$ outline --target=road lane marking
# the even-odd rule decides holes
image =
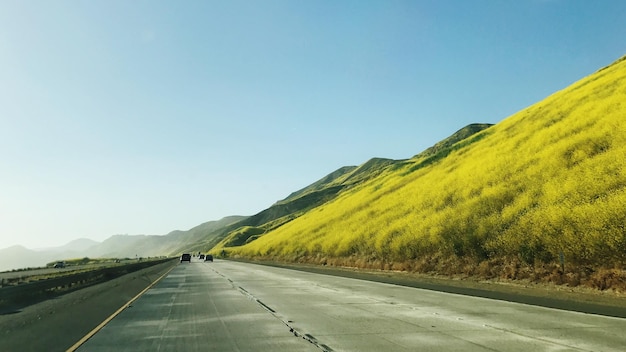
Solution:
[[[107,324],[128,307],[141,296],[159,282],[171,272],[176,266],[174,266],[171,268],[147,287],[126,303],[115,312],[96,327],[72,346],[65,352],[72,352],[76,351],[79,347],[92,337]]]

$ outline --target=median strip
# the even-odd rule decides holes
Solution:
[[[89,270],[56,274],[48,278],[43,278],[39,280],[15,285],[5,286],[0,288],[0,313],[5,312],[16,311],[24,307],[83,288],[94,285],[152,266],[166,262],[173,259],[170,258],[151,261],[146,261],[118,266],[99,268],[93,270]],[[31,279],[37,277],[32,275]]]

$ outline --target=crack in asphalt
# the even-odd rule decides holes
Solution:
[[[232,280],[218,271],[213,268],[211,268],[215,273],[224,278],[232,285],[232,287],[251,300],[258,304],[283,323],[295,337],[300,337],[305,340],[312,344],[324,352],[335,352],[332,348],[327,345],[322,343],[316,339],[313,335],[309,334],[304,334],[298,330],[290,324],[290,320],[285,321],[284,319],[277,315],[277,311],[272,308],[257,298],[243,287],[238,285]]]

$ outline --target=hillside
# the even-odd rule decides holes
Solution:
[[[292,193],[282,201],[277,202],[276,204],[285,203],[291,200],[296,199],[303,195],[307,193],[318,191],[331,186],[336,183],[336,180],[342,177],[347,174],[351,173],[358,166],[344,166],[327,175],[326,176],[310,185]]]
[[[623,286],[626,281],[626,230],[623,225],[626,214],[626,126],[624,119],[626,110],[626,60],[622,58],[614,63],[500,122],[469,137],[441,144],[408,160],[378,169],[378,173],[348,188],[343,188],[334,198],[307,211],[297,218],[241,246],[217,245],[215,251],[225,248],[228,254],[244,257],[365,267],[517,279],[543,280],[574,285],[581,283],[600,288]],[[335,178],[334,182],[346,176],[357,168]]]
[[[342,192],[365,182],[375,177],[391,166],[400,164],[405,161],[380,158],[373,158],[359,166],[345,166],[329,174],[312,184],[292,193],[284,199],[277,202],[270,207],[256,214],[226,226],[213,233],[211,239],[203,241],[192,249],[204,251],[215,247],[220,248],[234,244],[246,243],[299,217],[311,210],[334,199]]]
[[[413,157],[413,159],[418,158],[426,158],[433,157],[437,155],[442,155],[451,150],[459,142],[466,139],[471,136],[483,130],[493,126],[493,124],[475,123],[476,124],[471,124],[462,128],[449,137],[437,143],[433,146]]]

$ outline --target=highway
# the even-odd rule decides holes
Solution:
[[[626,344],[626,319],[579,313],[514,303],[292,270],[244,263],[218,260],[212,263],[196,262],[178,264],[167,276],[119,314],[77,349],[81,351],[274,351],[565,351],[623,351]]]

